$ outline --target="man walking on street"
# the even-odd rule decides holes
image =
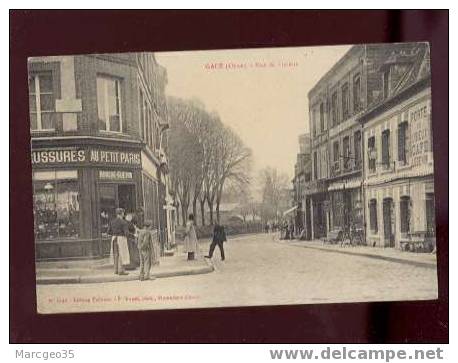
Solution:
[[[147,219],[144,223],[144,229],[139,230],[138,241],[138,246],[140,261],[140,273],[139,277],[140,281],[146,280],[150,280],[150,271],[152,263],[154,248],[151,230],[152,226],[152,221]]]
[[[218,222],[214,225],[213,238],[211,245],[210,246],[209,255],[205,256],[207,258],[212,258],[215,247],[218,245],[221,255],[221,260],[223,261],[225,260],[225,256],[223,243],[227,241],[226,235],[224,227],[218,224]]]
[[[127,240],[127,236],[129,235],[129,227],[128,223],[124,219],[124,209],[120,208],[116,208],[116,216],[110,223],[108,230],[108,234],[112,236],[111,240],[110,257],[114,265],[114,273],[121,275],[128,275],[124,270],[124,265],[128,265],[130,262],[130,258]]]

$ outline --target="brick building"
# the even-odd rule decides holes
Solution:
[[[34,57],[29,59],[29,96],[34,202],[36,256],[38,260],[51,259],[96,258],[109,254],[109,238],[106,233],[109,220],[113,218],[115,209],[121,206],[128,213],[136,213],[143,218],[152,219],[155,227],[159,231],[163,245],[173,237],[173,209],[170,204],[167,162],[167,137],[168,119],[164,93],[167,79],[165,69],[156,63],[153,53]]]

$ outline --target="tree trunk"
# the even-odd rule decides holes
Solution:
[[[213,201],[212,201],[208,199],[207,200],[207,204],[209,208],[210,220],[210,225],[213,225],[214,224],[213,215]]]
[[[182,206],[182,226],[186,226],[187,219],[188,205],[187,203],[183,203]]]
[[[202,226],[205,226],[205,200],[201,201],[200,202],[200,206],[201,218],[201,222]]]
[[[194,220],[196,223],[197,225],[197,199],[195,199],[197,198],[193,199],[192,206],[194,218]]]

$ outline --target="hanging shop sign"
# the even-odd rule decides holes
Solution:
[[[132,151],[125,151],[112,149],[92,148],[83,149],[73,148],[62,148],[58,149],[50,149],[32,150],[31,154],[32,164],[33,166],[43,165],[83,164],[110,165],[133,166],[131,167],[141,166],[141,159],[140,152]]]
[[[133,178],[133,174],[131,171],[113,170],[99,170],[99,179],[104,180],[132,180]]]

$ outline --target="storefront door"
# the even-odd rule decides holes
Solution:
[[[394,225],[394,214],[393,201],[390,197],[383,200],[383,212],[384,234],[384,245],[388,247],[394,247],[394,234],[395,230]]]
[[[135,212],[136,208],[135,185],[133,184],[118,184],[104,183],[99,185],[99,194],[100,216],[101,233],[103,237],[107,237],[107,231],[109,223],[115,216],[116,208],[123,208],[127,213],[131,212]]]

